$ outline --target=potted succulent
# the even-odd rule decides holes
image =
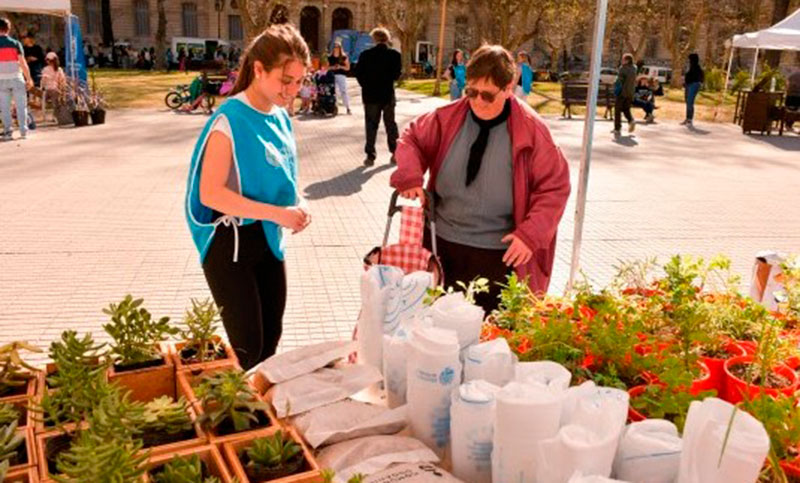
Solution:
[[[318,483],[323,481],[322,475],[313,457],[292,429],[282,429],[274,427],[258,433],[256,439],[244,438],[233,439],[223,443],[223,451],[233,473],[242,483],[249,483],[280,482],[305,483]]]
[[[36,378],[39,370],[25,362],[20,355],[20,351],[24,349],[31,352],[43,352],[39,348],[22,341],[16,341],[4,345],[0,347],[0,401],[19,396],[34,396],[36,388]]]
[[[183,342],[177,343],[175,347],[174,362],[177,370],[195,369],[220,365],[238,365],[238,360],[230,344],[225,344],[216,333],[220,322],[220,311],[211,299],[201,300],[191,299],[192,308],[186,312],[184,320],[185,329],[180,332]]]
[[[153,483],[231,483],[233,480],[222,456],[215,445],[206,445],[187,449],[174,453],[164,453],[151,457],[147,464],[147,479]]]
[[[136,425],[139,432],[137,436],[143,440],[143,446],[146,448],[155,447],[157,452],[172,451],[190,446],[194,446],[202,442],[205,438],[194,415],[194,411],[189,403],[181,396],[176,402],[166,395],[145,403],[140,422]]]
[[[16,470],[25,469],[34,466],[35,461],[34,458],[33,434],[31,429],[19,429],[15,420],[9,424],[0,426],[0,461],[4,462],[8,462],[8,471],[11,472]]]
[[[58,472],[50,477],[59,483],[98,482],[129,482],[140,481],[145,470],[144,464],[150,455],[141,451],[141,441],[122,438],[102,438],[90,431],[82,431],[68,450],[59,455],[57,465]]]
[[[31,414],[28,410],[29,399],[26,397],[21,397],[16,399],[11,399],[4,402],[0,402],[0,426],[8,425],[12,422],[17,422],[18,428],[23,429],[33,427]]]
[[[170,357],[160,349],[160,343],[178,332],[176,328],[169,326],[169,317],[163,317],[157,320],[142,306],[143,300],[127,295],[119,304],[111,304],[103,312],[111,317],[111,322],[102,326],[113,340],[110,353],[114,363],[109,369],[109,380],[118,382],[131,391],[131,397],[135,400],[146,402],[166,394],[175,399],[176,393],[174,365]]]
[[[57,389],[59,382],[58,367],[76,367],[80,370],[84,368],[90,371],[104,372],[106,368],[102,367],[103,350],[107,344],[95,344],[91,333],[87,333],[79,339],[76,331],[67,330],[62,332],[60,340],[51,343],[49,355],[53,362],[47,364],[44,371],[40,373],[37,392],[40,396],[47,390]]]
[[[199,414],[198,420],[203,428],[207,431],[212,442],[217,442],[237,433],[270,426],[272,420],[269,415],[269,405],[261,399],[243,371],[237,368],[212,368],[195,376],[190,372],[179,373],[179,384],[184,395],[193,402]]]
[[[86,97],[83,92],[78,91],[75,97],[74,107],[71,114],[75,127],[81,127],[89,125],[89,106]]]

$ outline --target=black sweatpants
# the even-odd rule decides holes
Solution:
[[[375,142],[382,114],[388,140],[388,146],[391,153],[395,152],[399,135],[398,128],[395,119],[395,100],[393,99],[386,103],[364,103],[366,136],[365,152],[368,157],[375,158],[376,154]]]
[[[632,123],[634,119],[631,111],[631,107],[633,103],[633,99],[628,97],[621,96],[617,96],[615,101],[614,118],[614,129],[618,131],[621,130],[621,115],[624,115],[628,123]]]
[[[219,225],[203,264],[204,273],[215,302],[221,309],[222,321],[230,342],[236,353],[243,369],[247,370],[275,353],[282,331],[282,322],[286,301],[286,279],[284,262],[277,259],[268,247],[261,223],[257,222],[252,224],[238,227],[239,235],[239,246],[238,261],[233,263],[234,239],[233,226]]]

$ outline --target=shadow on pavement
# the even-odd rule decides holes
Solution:
[[[613,142],[622,146],[627,147],[634,147],[640,144],[631,136],[618,136],[614,138]]]
[[[790,133],[788,135],[785,131],[784,136],[764,136],[752,134],[748,135],[748,138],[768,144],[785,151],[800,151],[800,138],[798,135]]]
[[[385,170],[394,169],[394,165],[390,164],[384,164],[379,166],[371,168],[360,166],[350,171],[341,174],[333,178],[308,185],[305,189],[305,198],[309,200],[318,200],[333,196],[342,197],[351,195],[360,192],[364,184],[375,175]]]
[[[703,135],[707,135],[711,133],[711,131],[698,128],[694,126],[689,126],[688,129],[691,133],[696,134]]]

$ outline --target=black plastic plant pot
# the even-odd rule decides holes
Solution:
[[[89,125],[89,112],[85,111],[73,111],[72,113],[73,121],[76,127],[81,127]]]
[[[99,125],[105,123],[106,111],[103,109],[96,109],[90,112],[91,121],[93,125]]]

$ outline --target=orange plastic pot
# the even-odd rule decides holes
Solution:
[[[726,391],[723,395],[723,399],[733,404],[740,402],[745,396],[752,397],[758,396],[762,391],[766,394],[773,396],[786,395],[791,396],[797,390],[798,384],[798,379],[796,374],[790,367],[785,364],[780,364],[773,369],[773,372],[786,378],[791,383],[786,386],[779,388],[763,388],[746,382],[735,375],[731,372],[731,368],[740,365],[752,363],[754,357],[747,355],[732,358],[725,362],[724,366],[725,376],[726,377],[725,386]]]
[[[726,391],[726,380],[724,366],[725,362],[732,357],[742,356],[746,355],[745,350],[737,343],[732,341],[727,343],[724,349],[731,356],[727,358],[701,357],[701,359],[707,367],[709,372],[711,388],[716,389],[718,395],[723,395]]]

